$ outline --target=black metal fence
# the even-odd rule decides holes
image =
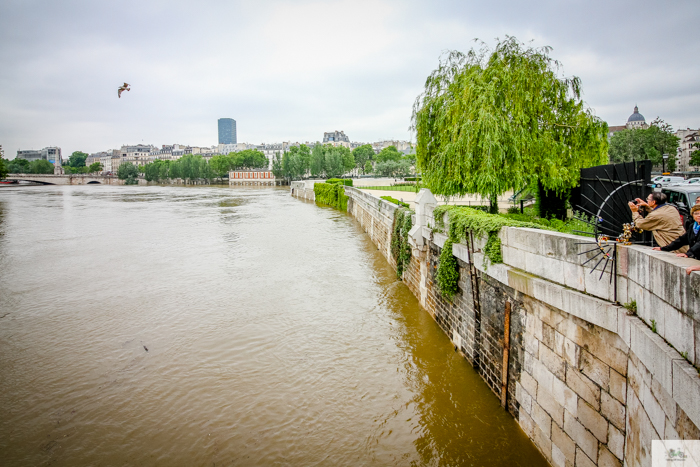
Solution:
[[[600,231],[608,235],[616,237],[622,233],[623,225],[632,221],[631,212],[627,203],[637,198],[646,199],[652,188],[648,186],[651,180],[651,160],[604,165],[588,168],[581,170],[580,186],[572,190],[571,203],[574,210],[581,212],[590,218],[595,219]]]

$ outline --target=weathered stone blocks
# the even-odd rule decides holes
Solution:
[[[598,444],[596,437],[588,431],[586,429],[581,423],[574,418],[575,417],[567,412],[566,411],[564,421],[564,430],[566,433],[587,456],[595,462],[597,460]]]

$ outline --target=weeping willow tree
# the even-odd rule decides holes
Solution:
[[[544,190],[561,195],[578,184],[579,169],[607,162],[607,124],[592,114],[581,99],[581,83],[578,77],[560,77],[560,63],[549,56],[551,47],[533,48],[521,43],[512,37],[507,37],[491,49],[482,43],[479,50],[472,49],[466,54],[455,51],[448,53],[427,79],[424,92],[417,97],[413,108],[412,125],[417,137],[417,167],[423,174],[423,180],[434,193],[447,196],[477,194],[492,199],[492,210],[496,197],[511,189],[518,190],[531,183],[538,182]]]

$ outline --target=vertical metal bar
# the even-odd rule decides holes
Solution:
[[[503,408],[507,410],[507,396],[509,365],[510,335],[511,304],[509,300],[506,300],[505,305],[504,328],[504,343],[503,352],[502,375],[501,404]]]
[[[614,273],[614,303],[619,305],[618,298],[618,253],[618,247],[617,243],[614,243],[613,258],[612,272],[611,277],[612,277]]]
[[[472,363],[477,372],[480,366],[480,347],[481,315],[478,283],[478,279],[474,265],[474,261],[473,254],[474,250],[473,245],[473,235],[471,230],[467,238],[468,244],[468,254],[472,292],[474,312],[474,337]]]

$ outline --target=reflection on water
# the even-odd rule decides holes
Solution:
[[[5,188],[0,190],[0,343],[0,457],[6,465],[521,465],[547,464],[467,363],[452,351],[449,341],[393,272],[353,219],[340,212],[290,198],[286,189],[89,186]]]

